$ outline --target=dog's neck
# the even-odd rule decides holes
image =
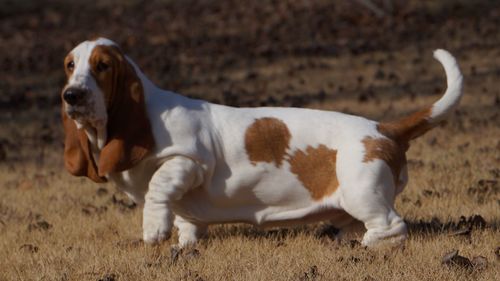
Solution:
[[[98,150],[98,151],[102,150],[106,143],[107,139],[107,131],[105,126],[96,126],[98,127],[91,126],[87,126],[86,128],[85,126],[85,131],[92,147],[94,150],[94,148]]]
[[[83,127],[87,136],[89,141],[92,154],[93,157],[95,162],[98,163],[99,161],[99,156],[101,151],[104,147],[106,143],[107,139],[107,130],[105,124],[104,125],[93,126],[87,125]]]

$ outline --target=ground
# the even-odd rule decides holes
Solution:
[[[98,0],[91,4],[87,1],[1,1],[0,23],[0,280],[402,280],[498,280],[500,273],[500,81],[500,6],[494,1],[442,1],[394,0],[395,6],[390,16],[379,19],[354,1],[245,1],[178,1]],[[408,154],[410,181],[405,191],[397,198],[396,207],[410,227],[409,239],[402,249],[368,250],[349,240],[340,244],[332,239],[334,230],[325,223],[293,228],[264,230],[245,225],[212,226],[206,238],[194,248],[172,257],[170,247],[177,237],[158,246],[146,246],[141,241],[141,210],[110,185],[100,185],[68,175],[62,164],[62,127],[60,121],[60,90],[64,83],[62,63],[65,54],[80,41],[102,35],[115,40],[159,86],[190,96],[235,106],[291,106],[317,108],[355,114],[378,120],[390,120],[421,108],[439,98],[445,89],[445,76],[439,64],[431,58],[433,48],[446,48],[457,57],[465,78],[464,97],[459,108],[446,123],[413,142]],[[443,255],[457,249],[467,260],[456,257],[450,266],[442,264]]]

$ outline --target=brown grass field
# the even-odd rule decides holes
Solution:
[[[0,280],[400,280],[500,280],[500,6],[494,1],[397,1],[391,16],[379,19],[353,1],[240,1],[123,1],[101,0],[92,5],[85,1],[0,1],[0,235]],[[247,225],[229,225],[211,226],[207,238],[173,259],[170,248],[176,237],[158,246],[146,246],[141,241],[141,207],[134,205],[112,185],[97,185],[86,179],[71,177],[63,168],[59,92],[64,82],[62,60],[66,53],[79,42],[102,34],[120,43],[128,54],[161,86],[190,96],[236,106],[296,106],[340,111],[379,120],[386,120],[407,114],[435,101],[446,90],[444,72],[431,55],[434,48],[447,48],[457,57],[465,78],[465,95],[458,110],[445,124],[413,142],[408,154],[410,181],[406,189],[397,199],[397,209],[409,225],[409,238],[403,248],[369,250],[350,240],[339,242],[332,239],[333,230],[326,222],[293,228],[260,229]],[[468,260],[456,258],[450,266],[442,264],[442,257],[453,249]]]

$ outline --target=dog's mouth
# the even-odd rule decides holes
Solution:
[[[75,109],[71,108],[71,109],[66,110],[67,115],[71,118],[74,119],[78,119],[76,118],[82,117],[82,113],[79,111]]]
[[[79,121],[83,121],[91,117],[90,110],[88,106],[82,105],[75,105],[73,106],[66,104],[66,108],[65,110],[67,115],[72,119]]]
[[[66,105],[66,112],[69,117],[73,119],[75,119],[80,118],[84,116],[82,109],[75,106],[72,106]]]

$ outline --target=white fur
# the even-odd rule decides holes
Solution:
[[[235,108],[192,99],[157,88],[129,58],[143,84],[147,111],[156,145],[154,152],[133,168],[125,172],[112,174],[107,177],[113,181],[134,200],[144,204],[143,220],[144,240],[152,243],[167,239],[174,224],[179,230],[179,242],[181,246],[196,242],[206,230],[207,225],[218,223],[243,222],[265,226],[302,222],[311,215],[345,210],[349,216],[328,217],[334,225],[345,226],[355,219],[363,222],[367,230],[362,242],[366,245],[374,245],[384,240],[399,242],[406,238],[406,225],[394,209],[394,197],[402,191],[407,180],[406,166],[399,177],[402,185],[395,187],[391,170],[385,162],[378,160],[364,163],[365,148],[362,141],[365,137],[384,138],[376,129],[377,123],[364,118],[335,112],[294,108]],[[290,165],[286,160],[279,168],[270,163],[251,163],[244,146],[245,131],[255,120],[262,117],[273,117],[284,121],[291,134],[289,155],[298,149],[305,150],[307,146],[317,147],[322,144],[337,151],[336,169],[339,186],[334,193],[317,201],[313,199],[296,175],[290,171]],[[70,83],[91,89],[95,106],[88,122],[96,119],[105,120],[105,112],[102,108],[102,94],[89,73],[87,60],[91,50],[97,44],[115,44],[110,41],[100,40],[92,42],[84,42],[73,50],[78,78],[72,79]],[[445,66],[449,85],[462,82],[453,59],[447,52],[440,50],[434,54]],[[443,97],[433,108],[433,114],[440,115],[459,99],[448,92]]]
[[[447,115],[455,109],[459,102],[463,93],[462,89],[463,81],[463,77],[461,73],[457,63],[453,56],[448,52],[442,49],[434,50],[434,56],[443,66],[446,74],[447,80],[447,89],[445,93],[442,98],[435,103],[432,108],[431,122],[436,123],[443,120]]]

